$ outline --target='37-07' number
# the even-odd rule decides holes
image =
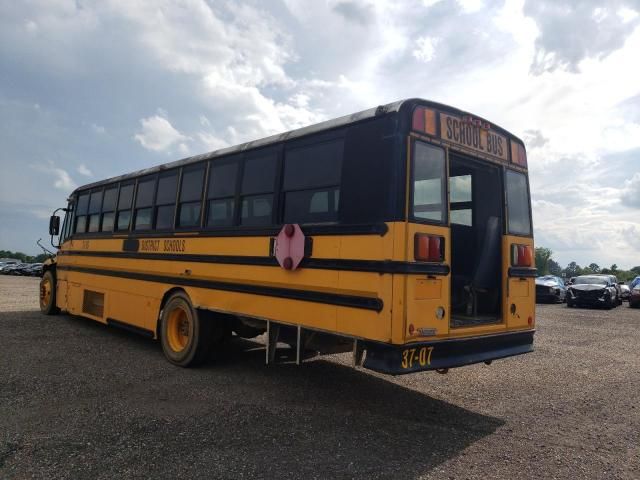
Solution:
[[[426,347],[405,349],[402,353],[402,358],[401,367],[404,369],[408,369],[412,368],[416,362],[422,367],[429,366],[431,363],[431,357],[434,347],[430,346]]]

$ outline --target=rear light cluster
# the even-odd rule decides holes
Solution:
[[[519,143],[515,142],[512,139],[511,144],[511,161],[515,164],[525,168],[527,167],[527,161],[526,152],[524,146]]]
[[[436,136],[436,111],[422,107],[416,107],[413,113],[412,124],[412,130],[417,131],[431,135]]]
[[[511,262],[512,266],[519,267],[531,267],[533,264],[533,252],[532,247],[528,245],[524,245],[512,244],[512,255]]]
[[[416,233],[414,239],[414,256],[416,261],[435,262],[442,262],[444,259],[444,237],[441,236]]]

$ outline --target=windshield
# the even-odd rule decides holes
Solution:
[[[574,284],[590,284],[607,285],[608,283],[607,279],[603,277],[589,276],[580,276],[582,277],[577,277],[574,282]]]
[[[446,220],[446,170],[444,150],[442,148],[429,145],[423,142],[417,141],[414,148],[413,171],[413,197],[412,214],[414,218],[443,224]]]

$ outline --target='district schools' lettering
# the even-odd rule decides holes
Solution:
[[[147,252],[157,252],[161,251],[161,247],[163,252],[185,252],[185,240],[181,239],[175,240],[140,240],[140,251]]]
[[[141,240],[140,245],[140,251],[151,252],[155,252],[159,251],[160,245],[160,240]]]
[[[164,251],[167,252],[184,252],[185,250],[185,240],[164,240]]]

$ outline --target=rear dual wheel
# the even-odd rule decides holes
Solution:
[[[223,325],[206,312],[193,307],[189,298],[184,292],[175,292],[167,301],[162,311],[160,330],[160,338],[164,354],[171,363],[183,367],[195,366],[201,364],[210,358],[215,347],[220,344],[224,333]]]

